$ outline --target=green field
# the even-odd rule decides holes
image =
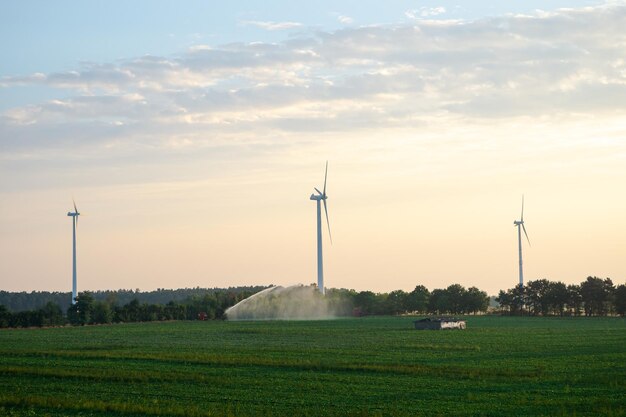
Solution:
[[[411,317],[376,317],[307,322],[175,322],[39,329],[0,330],[0,415],[19,416],[33,415],[128,416],[134,415],[221,416],[425,415],[476,416],[599,415],[626,416],[626,320],[615,318],[547,318],[469,317],[466,331],[414,331]]]

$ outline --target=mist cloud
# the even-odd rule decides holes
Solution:
[[[225,313],[228,320],[309,320],[330,319],[336,317],[343,306],[331,302],[317,291],[316,287],[299,285],[287,287],[277,286],[268,288],[248,298],[229,308]]]

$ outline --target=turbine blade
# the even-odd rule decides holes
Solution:
[[[326,196],[326,187],[327,175],[328,161],[326,161],[325,175],[323,191],[323,195]]]
[[[332,237],[329,222],[327,207],[326,199],[323,200],[324,205],[324,209],[326,217],[328,229],[330,241],[332,245]]]
[[[318,189],[314,187],[315,190],[317,191],[319,195],[323,196],[324,194]]]
[[[521,216],[521,220],[523,223],[523,219],[524,205],[524,195],[522,195],[522,203]]]
[[[531,245],[531,244],[526,231],[524,224],[522,223],[521,225],[525,235],[529,244],[530,247]]]
[[[78,211],[76,207],[76,204],[73,198],[73,204],[75,211],[76,214]]]

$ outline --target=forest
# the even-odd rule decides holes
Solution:
[[[615,286],[610,278],[602,279],[594,276],[590,276],[579,285],[567,285],[561,282],[556,282],[545,279],[530,281],[523,287],[517,286],[505,291],[501,290],[496,298],[502,311],[507,314],[516,315],[547,316],[552,315],[559,316],[570,315],[577,316],[581,315],[590,316],[624,315],[626,311],[626,285]]]
[[[378,293],[345,289],[327,289],[326,297],[340,316],[424,314],[441,315],[489,314],[543,316],[591,316],[624,315],[626,311],[626,285],[615,286],[610,278],[589,277],[579,285],[568,285],[543,279],[528,282],[524,287],[517,286],[507,290],[501,290],[495,299],[500,305],[490,309],[490,298],[486,292],[474,287],[466,288],[459,284],[453,284],[445,288],[431,290],[419,284],[411,291],[397,290],[386,293]],[[100,324],[132,322],[223,319],[226,310],[240,301],[268,287],[260,286],[204,289],[200,288],[171,290],[163,289],[147,292],[127,290],[111,291],[81,292],[73,305],[69,302],[70,294],[57,292],[0,292],[0,327],[33,327]]]

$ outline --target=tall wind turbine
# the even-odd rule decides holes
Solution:
[[[514,226],[518,228],[518,237],[519,259],[519,286],[523,288],[523,271],[522,250],[522,243],[521,234],[522,229],[530,247],[530,243],[524,224],[523,216],[524,208],[524,196],[522,196],[522,204],[521,217],[519,221],[514,221]]]
[[[73,231],[73,267],[72,290],[72,304],[76,304],[77,290],[77,281],[76,258],[76,237],[77,219],[80,214],[77,209],[74,200],[73,202],[74,208],[74,212],[68,212],[66,215],[72,217]]]
[[[330,241],[332,245],[332,238],[329,224],[327,206],[326,184],[327,176],[328,160],[326,164],[323,192],[316,188],[314,188],[317,193],[317,196],[315,193],[310,196],[310,200],[315,200],[317,204],[317,259],[318,279],[317,283],[319,291],[323,294],[325,293],[324,285],[323,272],[322,235],[321,205],[319,201],[323,201],[326,218],[327,222]]]

